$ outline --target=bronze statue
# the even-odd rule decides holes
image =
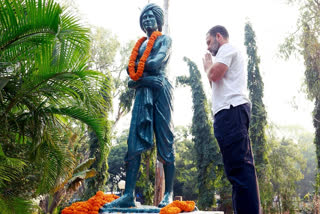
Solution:
[[[128,71],[131,78],[135,80],[129,80],[128,87],[134,88],[136,92],[132,115],[128,140],[128,152],[125,158],[126,164],[126,183],[124,195],[118,199],[108,204],[105,204],[103,209],[118,207],[135,207],[135,197],[134,192],[139,168],[141,160],[141,153],[146,151],[154,146],[154,136],[155,134],[158,156],[163,163],[165,175],[165,193],[164,198],[158,206],[163,207],[172,202],[173,198],[173,182],[175,170],[173,144],[174,140],[171,114],[173,109],[172,104],[172,87],[166,76],[166,69],[171,53],[171,38],[166,35],[161,35],[162,27],[164,22],[163,15],[163,10],[155,4],[151,3],[146,6],[142,11],[140,17],[140,23],[141,29],[146,33],[147,38],[139,40],[141,44],[136,44],[136,52],[137,56],[134,56],[134,49],[129,62]],[[150,45],[149,41],[155,43]]]

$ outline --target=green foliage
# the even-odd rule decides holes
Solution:
[[[248,75],[248,81],[249,97],[252,103],[251,121],[249,129],[250,140],[251,139],[258,179],[260,186],[260,193],[261,203],[264,210],[268,209],[268,206],[272,206],[272,192],[270,184],[270,169],[268,157],[268,153],[270,149],[268,147],[265,134],[265,128],[267,124],[265,107],[263,101],[263,96],[264,84],[261,76],[259,67],[260,59],[257,54],[257,48],[255,36],[255,32],[253,31],[251,23],[247,22],[245,26],[245,45],[247,49],[248,61],[247,67]]]
[[[142,193],[143,197],[143,201],[145,205],[153,205],[154,198],[155,192],[154,188],[155,184],[155,178],[156,158],[156,150],[154,146],[152,149],[142,153],[141,160],[141,162],[139,172],[139,177],[137,182],[136,185],[137,192],[138,192]]]
[[[315,146],[312,142],[314,137],[313,134],[306,132],[299,134],[298,141],[299,147],[304,159],[306,160],[306,167],[300,171],[304,174],[304,178],[298,182],[297,183],[297,193],[298,193],[300,197],[313,193],[314,190],[315,178],[317,170],[317,164],[316,157]]]
[[[253,150],[255,157],[255,161],[259,179],[262,173],[268,163],[267,154],[267,149],[265,131],[265,126],[267,125],[266,116],[266,112],[265,107],[263,103],[263,90],[264,85],[262,79],[259,68],[260,59],[257,55],[257,49],[255,39],[255,34],[250,23],[247,23],[245,27],[245,44],[247,48],[248,60],[247,71],[248,69],[248,79],[249,97],[252,103],[252,111],[250,129],[250,138],[252,142]]]
[[[216,182],[216,189],[218,194],[219,192],[220,199],[216,200],[219,205],[219,210],[223,211],[225,213],[231,213],[233,212],[232,201],[232,186],[231,184],[224,173],[220,179],[219,182]]]
[[[88,159],[83,162],[77,166],[73,169],[72,170],[72,174],[69,175],[66,179],[61,181],[50,194],[46,195],[44,199],[40,201],[40,206],[43,212],[46,213],[54,213],[54,211],[58,209],[57,208],[61,202],[68,200],[77,190],[81,185],[82,182],[86,179],[93,177],[97,174],[95,169],[87,169],[93,164],[95,160],[94,158],[92,159]]]
[[[314,143],[316,146],[316,154],[317,158],[318,174],[320,173],[320,94],[320,65],[319,60],[320,44],[318,39],[320,31],[314,31],[313,26],[311,27],[310,23],[305,22],[304,25],[302,41],[304,50],[303,53],[306,68],[305,73],[305,81],[307,86],[308,92],[309,97],[315,100],[315,106],[313,112],[313,124],[315,128],[315,134]],[[320,10],[318,6],[317,11],[319,15]],[[319,187],[320,183],[316,183],[316,186]],[[315,21],[320,21],[320,18]]]
[[[88,159],[82,163],[77,166],[74,170],[73,173],[76,174],[80,172],[82,172],[88,168],[94,163],[95,159],[96,158],[91,158],[89,159]]]
[[[101,71],[102,72],[106,73],[113,70],[116,55],[120,46],[120,42],[118,40],[116,36],[112,35],[112,32],[108,30],[101,27],[92,27],[92,34],[91,32],[92,41],[90,49],[90,60],[91,58],[90,66],[92,69]]]
[[[0,213],[3,214],[21,214],[32,213],[32,212],[34,209],[34,207],[30,201],[17,197],[9,195],[4,196],[0,194],[0,206],[1,210]]]
[[[5,184],[5,182],[10,182],[18,177],[23,170],[24,169],[22,168],[26,166],[26,163],[19,159],[15,158],[11,158],[6,156],[1,149],[0,152],[0,187],[3,187]]]
[[[79,20],[71,13],[67,12],[52,0],[21,0],[13,1],[5,0],[0,2],[0,110],[2,129],[0,130],[1,154],[0,169],[6,174],[0,176],[0,190],[1,198],[20,201],[18,195],[26,199],[48,193],[62,180],[69,176],[70,171],[76,164],[75,156],[68,149],[74,149],[70,144],[68,133],[71,129],[75,129],[75,119],[87,124],[94,132],[100,141],[99,145],[103,151],[110,145],[104,141],[104,130],[105,122],[101,119],[110,107],[109,100],[105,101],[103,97],[109,97],[110,86],[110,80],[100,73],[88,70],[87,65],[89,57],[89,35],[88,30],[79,24]],[[5,210],[13,207],[6,207],[6,203],[0,199],[1,209]],[[12,163],[18,164],[12,171]],[[30,213],[26,209],[21,213]],[[101,160],[105,154],[101,153]]]
[[[90,152],[89,157],[97,157],[97,159],[93,164],[91,168],[92,168],[96,169],[98,173],[95,177],[90,178],[86,180],[86,190],[82,197],[83,200],[87,200],[97,193],[97,191],[102,190],[103,190],[108,177],[108,166],[107,159],[109,152],[109,147],[108,149],[104,149],[99,146],[99,141],[97,136],[93,131],[89,132],[89,150]],[[105,127],[105,135],[104,141],[108,143],[110,146],[111,142],[111,132],[110,125],[108,125],[108,121],[107,120],[107,124]],[[103,155],[100,154],[105,154]]]
[[[303,35],[301,39],[301,42],[304,49],[303,54],[304,57],[306,70],[305,71],[305,82],[307,86],[307,90],[308,94],[311,99],[320,99],[319,91],[320,87],[320,80],[319,76],[320,72],[320,64],[318,60],[319,56],[320,44],[318,40],[318,36],[316,32],[315,33],[309,23],[304,23],[303,30]]]
[[[271,138],[270,143],[272,147],[269,157],[272,172],[271,176],[271,180],[274,192],[277,197],[281,202],[281,209],[284,211],[289,211],[291,212],[296,209],[294,201],[294,197],[297,197],[296,188],[296,183],[303,179],[302,171],[306,166],[306,162],[302,155],[301,151],[298,145],[287,139],[282,139],[280,142]]]
[[[139,177],[136,184],[136,194],[141,196],[142,200],[143,200],[143,204],[148,205],[153,205],[154,195],[155,169],[156,154],[154,146],[152,149],[145,152],[141,154],[141,162],[139,170]],[[108,159],[109,170],[108,171],[110,175],[108,182],[109,186],[112,192],[117,189],[117,185],[120,180],[125,180],[125,163],[124,159],[127,152],[127,142],[129,131],[128,129],[124,130],[120,136],[116,138],[116,145],[113,146],[110,152]]]
[[[295,0],[291,0],[290,3],[298,5],[300,8],[300,16],[297,21],[297,31],[291,35],[291,38],[287,39],[286,42],[281,47],[287,47],[290,51],[286,53],[285,48],[282,48],[281,53],[286,56],[290,56],[292,50],[302,55],[304,59],[305,69],[305,83],[307,87],[307,94],[310,99],[314,100],[315,104],[313,114],[313,124],[315,128],[315,133],[314,144],[316,145],[316,149],[318,173],[320,168],[320,99],[320,65],[319,60],[320,46],[319,39],[320,31],[319,27],[320,21],[320,11],[319,2],[316,0],[305,0],[299,1]],[[319,188],[320,183],[316,183],[316,188]],[[290,47],[296,47],[294,48],[289,48]]]
[[[104,131],[105,135],[104,141],[109,145],[114,132],[115,126],[119,119],[130,111],[134,95],[134,91],[127,87],[128,78],[123,78],[123,75],[126,68],[127,60],[133,44],[130,42],[123,47],[120,47],[120,44],[116,37],[110,31],[103,28],[93,27],[91,33],[92,41],[90,49],[90,60],[89,67],[97,70],[100,72],[105,74],[109,77],[113,87],[109,94],[102,97],[110,103],[119,98],[119,103],[115,105],[118,106],[118,112],[116,118],[114,119],[109,116],[104,118],[107,124],[107,125]],[[90,145],[90,157],[100,156],[100,154],[104,154],[102,159],[96,159],[100,163],[99,165],[93,164],[93,168],[97,168],[98,172],[98,176],[88,180],[85,195],[84,193],[83,199],[87,199],[93,196],[96,191],[100,190],[103,188],[108,177],[108,172],[107,157],[109,153],[109,149],[104,149],[100,146],[98,146],[98,141],[92,132],[89,143]],[[115,58],[117,54],[120,54],[120,64],[116,65]],[[108,111],[112,112],[111,107]]]
[[[177,169],[176,172],[174,184],[174,196],[183,196],[183,200],[196,200],[198,197],[198,189],[193,188],[197,185],[197,177],[196,158],[196,154],[194,149],[194,145],[191,139],[190,127],[175,127],[175,141],[174,145],[175,151],[175,164]]]
[[[193,110],[194,112],[192,122],[191,132],[193,136],[194,148],[196,152],[196,160],[198,172],[198,179],[197,184],[199,191],[198,205],[200,209],[206,209],[214,206],[215,202],[214,193],[215,195],[215,184],[219,179],[222,174],[222,162],[217,142],[214,137],[212,123],[209,118],[210,116],[208,104],[203,88],[201,80],[201,76],[196,64],[186,57],[184,59],[187,63],[189,67],[190,77],[181,77],[177,78],[177,83],[182,84],[187,84],[192,88]]]
[[[115,35],[113,35],[111,31],[100,27],[94,27],[91,33],[92,41],[90,52],[90,62],[89,66],[94,69],[98,70],[103,73],[109,76],[112,80],[113,89],[111,96],[114,100],[119,99],[118,109],[116,117],[113,124],[112,130],[114,130],[116,124],[120,118],[129,112],[131,107],[134,96],[134,90],[127,87],[127,84],[129,79],[126,71],[128,62],[134,43],[133,41],[130,41],[124,45],[120,45],[120,43]],[[116,61],[115,57],[120,54],[120,59]]]
[[[115,129],[115,128],[120,119],[124,116],[129,113],[132,105],[135,94],[135,90],[132,90],[134,89],[128,87],[128,83],[129,79],[127,72],[128,59],[130,58],[130,55],[134,45],[134,41],[129,41],[129,42],[125,44],[126,45],[120,47],[120,55],[121,57],[119,65],[113,66],[113,70],[111,70],[111,74],[113,78],[113,85],[115,90],[113,92],[113,98],[117,98],[119,99],[118,103],[118,107],[115,118],[113,120],[113,124],[112,129],[114,133]]]
[[[125,178],[125,165],[124,158],[127,152],[127,145],[128,131],[130,130],[126,130],[116,139],[117,143],[117,144],[112,147],[110,153],[108,157],[108,164],[109,168],[108,170],[109,174],[109,178],[107,183],[112,191],[116,190],[117,188],[117,184],[118,184],[120,180],[124,180]]]
[[[319,121],[320,115],[320,99],[316,99],[315,103],[315,107],[313,113],[313,124],[315,128],[315,132],[314,143],[316,146],[317,168],[318,168],[317,173],[317,178],[319,178],[320,176],[320,119]],[[316,179],[316,190],[320,187],[320,179]],[[319,194],[319,192],[320,191],[316,191],[316,193]]]

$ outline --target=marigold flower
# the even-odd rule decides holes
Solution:
[[[158,36],[162,35],[161,32],[157,31],[154,31],[150,37],[145,50],[141,58],[140,59],[138,66],[137,71],[135,71],[135,62],[137,58],[139,49],[142,44],[147,38],[145,37],[140,38],[135,45],[133,49],[129,60],[128,67],[129,75],[132,80],[137,81],[143,74],[144,69],[146,60],[149,56],[154,44]]]
[[[160,214],[176,214],[182,212],[190,212],[194,210],[195,208],[195,202],[193,201],[173,201],[173,202],[164,207],[160,210]]]
[[[63,209],[61,213],[64,214],[98,214],[100,207],[101,207],[106,203],[108,203],[118,198],[119,198],[119,196],[111,194],[105,194],[101,191],[98,191],[95,196],[92,197],[88,200],[84,202],[78,202],[74,203],[70,206]]]

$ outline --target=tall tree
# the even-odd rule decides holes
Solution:
[[[303,54],[306,68],[305,73],[305,78],[309,96],[314,102],[313,119],[313,123],[315,130],[315,134],[314,143],[316,147],[317,167],[317,178],[319,178],[320,174],[320,65],[319,61],[320,55],[320,50],[319,35],[320,31],[315,31],[313,27],[315,26],[311,27],[309,22],[304,22],[303,29],[303,35],[301,40],[303,47]],[[320,180],[316,179],[316,200],[317,200],[316,204],[319,204],[318,199],[319,197]],[[317,2],[317,16],[320,16],[320,3]],[[319,213],[319,205],[315,208],[317,213]],[[320,22],[320,19],[316,20]]]
[[[272,172],[270,178],[273,188],[272,190],[273,198],[276,199],[276,206],[273,207],[277,212],[282,213],[294,213],[295,208],[296,204],[295,200],[298,196],[297,189],[297,182],[301,181],[304,177],[302,173],[306,166],[306,161],[303,156],[300,146],[296,143],[291,140],[284,138],[280,140],[276,139],[273,133],[272,126],[270,129],[270,134],[268,137],[268,142],[272,148],[268,156]],[[263,211],[266,213],[271,213],[270,205],[267,210]]]
[[[88,30],[79,24],[79,20],[71,13],[66,12],[52,0],[21,0],[13,1],[5,0],[0,2],[0,77],[0,121],[3,126],[0,132],[0,210],[5,213],[28,213],[24,208],[26,204],[17,205],[21,200],[17,198],[18,194],[12,186],[14,182],[20,179],[24,180],[25,188],[36,183],[37,188],[31,191],[26,199],[53,191],[56,186],[69,177],[76,163],[73,155],[68,149],[64,142],[65,131],[72,120],[77,120],[88,125],[96,133],[101,148],[108,147],[103,140],[103,131],[104,123],[101,117],[101,112],[106,112],[110,105],[102,99],[101,94],[108,96],[110,85],[105,75],[87,69],[89,40]],[[19,187],[21,191],[25,191]]]
[[[280,46],[280,51],[286,59],[294,53],[298,53],[303,56],[305,67],[305,82],[307,95],[310,100],[314,101],[313,119],[313,123],[315,130],[315,134],[314,143],[316,147],[317,165],[317,178],[320,178],[320,64],[319,60],[320,56],[320,44],[319,39],[320,31],[319,27],[320,19],[320,2],[317,0],[304,0],[300,1],[296,0],[291,0],[288,2],[295,4],[300,7],[300,16],[297,22],[297,31],[286,38],[285,42]],[[315,191],[316,193],[315,198],[319,198],[320,179],[316,179]],[[316,209],[316,213],[319,213],[319,204]]]
[[[194,148],[196,152],[196,158],[198,173],[198,187],[199,191],[198,204],[199,208],[204,209],[212,207],[215,203],[215,199],[214,195],[216,190],[215,186],[222,175],[223,167],[221,156],[219,152],[218,144],[214,136],[212,123],[210,119],[210,112],[207,100],[203,88],[200,73],[196,64],[188,58],[184,57],[184,61],[188,64],[190,76],[188,77],[183,76],[177,78],[177,83],[190,86],[192,91],[193,109],[193,115],[191,131],[193,136]]]
[[[256,167],[258,179],[260,186],[260,194],[262,206],[265,211],[266,207],[272,205],[272,195],[270,195],[270,185],[268,185],[270,182],[270,169],[268,157],[268,149],[265,132],[265,128],[267,124],[265,107],[263,101],[263,96],[264,84],[261,76],[259,67],[260,59],[257,53],[256,36],[254,31],[250,22],[245,23],[245,45],[247,50],[248,60],[247,68],[248,74],[248,81],[249,97],[252,103],[251,124],[250,122],[249,133],[252,144]]]
[[[92,27],[91,35],[92,39],[90,50],[90,62],[89,67],[102,73],[106,75],[111,79],[112,83],[112,89],[111,98],[114,104],[115,108],[115,114],[110,117],[112,133],[116,131],[116,126],[120,119],[127,114],[130,110],[134,96],[134,90],[127,87],[127,84],[129,79],[126,71],[130,54],[134,45],[134,41],[130,41],[123,45],[119,43],[117,36],[113,34],[110,30],[99,27]],[[117,54],[120,58],[116,60]]]

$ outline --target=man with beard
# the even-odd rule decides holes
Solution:
[[[250,118],[251,104],[247,96],[247,76],[244,69],[244,61],[240,52],[229,43],[229,34],[225,27],[217,25],[209,30],[206,36],[206,41],[209,53],[205,54],[203,61],[204,69],[210,82],[212,90],[212,109],[214,117],[214,133],[219,145],[222,154],[225,171],[228,179],[232,185],[232,197],[233,207],[235,214],[257,214],[261,213],[259,195],[259,191],[250,141],[248,133]],[[215,62],[212,61],[212,56],[215,56]]]

